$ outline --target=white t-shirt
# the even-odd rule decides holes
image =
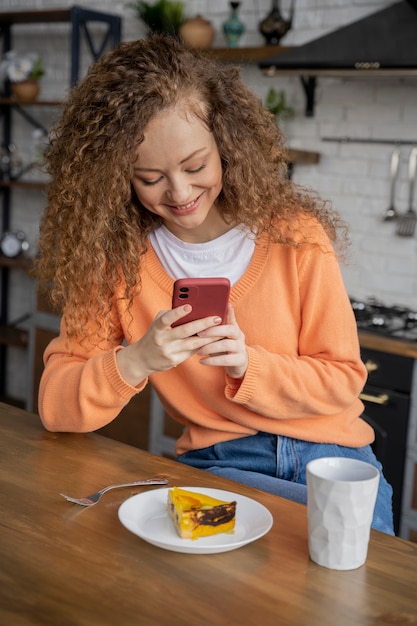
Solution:
[[[219,237],[208,242],[200,243],[191,243],[180,240],[163,225],[151,233],[149,238],[154,250],[165,270],[173,279],[220,276],[228,278],[232,285],[237,282],[245,271],[252,257],[255,246],[255,237],[244,227],[235,227]]]

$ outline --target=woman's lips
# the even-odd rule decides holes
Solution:
[[[197,198],[190,202],[186,204],[180,205],[168,205],[171,212],[177,214],[186,215],[192,212],[199,206],[201,198],[203,194],[200,194]]]

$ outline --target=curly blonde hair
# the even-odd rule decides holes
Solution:
[[[72,89],[64,106],[61,118],[52,131],[46,166],[52,180],[48,189],[48,205],[41,222],[39,249],[36,274],[40,282],[48,286],[53,303],[60,313],[65,309],[68,336],[85,337],[87,322],[92,319],[100,326],[108,319],[117,285],[124,284],[124,296],[130,306],[138,288],[138,272],[141,256],[147,249],[147,237],[160,223],[159,218],[141,205],[131,186],[133,156],[143,139],[146,126],[160,111],[182,105],[204,122],[215,138],[222,162],[223,188],[215,204],[226,220],[236,224],[245,224],[257,237],[267,234],[274,241],[295,245],[287,227],[303,214],[316,217],[334,243],[345,226],[336,213],[320,198],[290,181],[287,174],[288,157],[285,143],[272,115],[266,111],[260,99],[240,79],[238,68],[219,64],[205,55],[185,47],[173,37],[156,35],[143,40],[123,43],[92,65],[85,79]],[[104,334],[114,331],[110,321]],[[286,224],[285,234],[279,223]]]

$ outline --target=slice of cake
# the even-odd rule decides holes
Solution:
[[[168,492],[168,508],[169,514],[174,524],[178,534],[182,538],[193,539],[225,532],[232,532],[235,526],[236,512],[236,502],[227,502],[202,494],[189,491],[175,487]]]

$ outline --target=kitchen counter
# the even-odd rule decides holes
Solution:
[[[361,347],[376,350],[383,352],[417,359],[417,342],[412,342],[404,341],[371,333],[361,332],[359,334],[359,339]]]

